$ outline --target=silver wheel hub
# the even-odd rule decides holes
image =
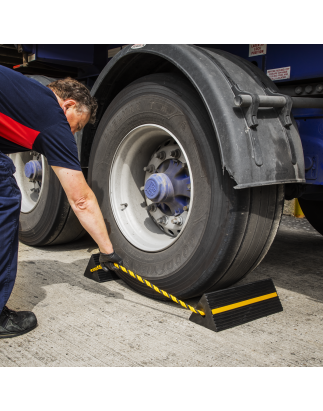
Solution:
[[[128,241],[141,250],[153,252],[162,250],[170,246],[182,233],[188,220],[193,196],[193,184],[190,166],[183,148],[177,139],[169,130],[157,125],[143,125],[131,131],[122,141],[115,155],[111,169],[110,178],[110,200],[114,216],[119,228]]]
[[[44,157],[38,153],[33,151],[28,152],[18,153],[10,155],[10,157],[13,161],[16,167],[15,177],[18,185],[21,191],[22,196],[21,213],[29,213],[35,208],[38,203],[41,196],[43,186],[44,172],[45,172]]]

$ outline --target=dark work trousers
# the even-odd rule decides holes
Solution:
[[[0,313],[10,297],[15,281],[17,269],[18,245],[19,218],[21,203],[21,193],[14,176],[15,167],[11,159],[0,151]]]

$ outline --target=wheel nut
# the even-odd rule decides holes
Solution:
[[[191,184],[188,184],[187,186],[187,190],[189,190],[190,192],[191,188]]]
[[[151,212],[155,212],[157,209],[157,208],[156,204],[153,203],[151,204],[147,207],[147,211]]]
[[[143,171],[144,170],[146,172],[153,173],[155,172],[155,168],[153,164],[149,165],[148,167],[144,167]]]
[[[165,151],[162,151],[156,154],[156,158],[158,158],[162,160],[164,160],[166,158],[166,154]]]
[[[181,156],[181,151],[178,149],[174,150],[173,149],[170,153],[170,156],[177,159]]]
[[[168,218],[165,216],[164,216],[160,218],[158,220],[157,218],[157,223],[165,225],[168,223]]]
[[[176,217],[171,220],[172,223],[177,225],[181,225],[183,224],[183,220],[182,217]]]
[[[189,207],[190,206],[184,206],[183,209],[183,211],[188,211]]]

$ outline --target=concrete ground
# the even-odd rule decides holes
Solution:
[[[133,291],[121,280],[99,284],[85,278],[83,274],[91,253],[96,252],[95,245],[90,238],[69,245],[34,248],[20,244],[18,278],[8,306],[16,310],[33,310],[38,317],[39,325],[34,331],[17,338],[0,340],[0,366],[7,366],[318,366],[323,366],[323,252],[323,238],[304,220],[284,215],[279,232],[270,251],[260,266],[243,281],[248,282],[269,277],[273,279],[284,308],[283,312],[219,333],[215,333],[188,321],[190,312],[171,302],[160,302],[142,296]]]

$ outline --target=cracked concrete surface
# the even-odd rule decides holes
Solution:
[[[0,366],[180,366],[323,366],[323,253],[323,237],[314,230],[305,219],[283,216],[278,234],[270,251],[257,269],[242,281],[249,282],[269,277],[273,279],[284,308],[284,312],[218,333],[212,332],[188,321],[190,313],[174,303],[156,301],[137,294],[121,280],[99,284],[85,278],[83,274],[91,253],[96,252],[96,246],[89,237],[76,243],[59,246],[31,248],[20,243],[18,274],[16,284],[8,306],[16,310],[33,310],[37,316],[39,325],[35,330],[23,336],[11,339],[0,340]],[[196,305],[197,299],[189,302]]]

